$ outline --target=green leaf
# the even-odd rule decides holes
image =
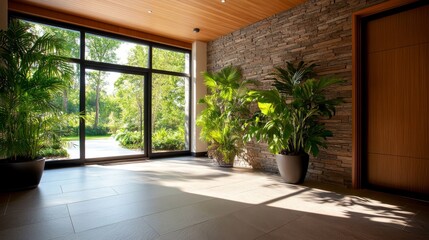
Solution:
[[[269,103],[258,102],[258,106],[262,113],[266,115],[269,115],[274,111],[273,104]]]

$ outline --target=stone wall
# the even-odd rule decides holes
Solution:
[[[319,76],[328,75],[334,75],[348,81],[346,83],[332,90],[330,94],[343,97],[345,102],[337,108],[336,116],[325,121],[328,128],[333,131],[334,137],[328,138],[328,149],[321,152],[317,158],[311,158],[307,178],[348,186],[351,186],[352,170],[352,105],[351,101],[352,93],[352,13],[358,10],[383,1],[377,0],[310,0],[292,9],[281,13],[280,13],[208,43],[208,71],[216,71],[228,65],[233,65],[241,67],[245,79],[257,79],[262,83],[260,88],[270,88],[271,82],[265,79],[273,72],[273,66],[285,66],[285,61],[297,62],[302,60],[320,65],[315,69]],[[265,171],[278,172],[273,155],[268,152],[266,144],[252,144],[247,147],[255,156],[256,164]]]

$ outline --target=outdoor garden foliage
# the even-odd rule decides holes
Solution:
[[[85,133],[87,137],[96,136],[108,138],[112,137],[123,147],[131,149],[142,149],[144,145],[144,85],[147,79],[140,75],[117,73],[87,69],[85,73]],[[161,74],[152,74],[152,110],[151,117],[153,123],[151,127],[152,135],[152,150],[185,150],[185,130],[186,122],[185,103],[185,84],[188,78]],[[52,100],[52,104],[61,109],[64,114],[52,127],[63,137],[46,143],[40,153],[45,156],[60,157],[67,157],[66,141],[79,139],[80,68],[78,64],[70,63],[73,72],[70,83],[62,93],[57,95]],[[90,34],[86,34],[85,50],[85,59],[97,62],[118,63],[124,42],[119,40]],[[48,33],[64,40],[64,47],[57,54],[63,57],[79,59],[80,55],[80,32],[26,22],[31,26],[30,30],[38,35]],[[179,72],[185,72],[185,64],[186,58],[184,53],[153,48],[153,68],[158,69]],[[127,61],[118,64],[147,68],[149,59],[149,46],[134,44],[128,51]]]

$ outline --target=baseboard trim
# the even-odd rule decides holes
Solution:
[[[207,157],[207,151],[205,152],[193,152],[191,153],[193,157]]]

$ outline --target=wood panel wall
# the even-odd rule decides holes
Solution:
[[[71,24],[88,28],[98,30],[130,37],[149,41],[168,45],[186,49],[192,49],[192,43],[186,42],[141,31],[108,23],[90,19],[88,18],[73,15],[66,13],[35,6],[23,3],[11,1],[8,7],[10,11],[34,16]]]
[[[368,184],[380,187],[429,195],[429,55],[429,5],[427,5],[368,21],[366,28],[366,46],[367,72],[366,83],[367,103],[366,107],[367,117],[367,180]]]

